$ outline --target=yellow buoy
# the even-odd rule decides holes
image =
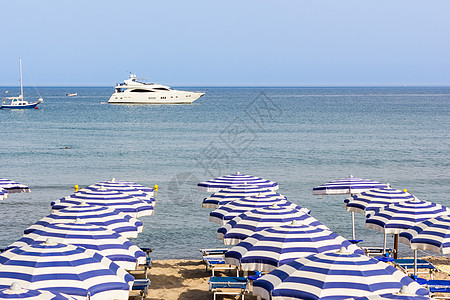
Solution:
[[[75,188],[75,192],[78,192],[79,191],[79,187],[80,186],[76,185],[73,187]]]
[[[158,190],[158,185],[155,184],[154,187],[154,191],[157,192]]]
[[[408,192],[407,189],[403,189],[403,190],[405,193]]]

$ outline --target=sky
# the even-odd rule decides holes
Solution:
[[[113,86],[127,78],[130,72],[159,83],[174,86],[379,86],[450,85],[450,0],[351,1],[321,0],[295,0],[163,1],[118,1],[18,0],[14,1],[2,1],[0,13],[0,86],[17,86],[19,77],[18,58],[23,58],[24,85],[49,86]]]

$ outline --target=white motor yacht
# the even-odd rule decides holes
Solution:
[[[154,83],[150,83],[144,78],[137,78],[135,74],[130,74],[130,78],[119,84],[115,87],[115,91],[108,101],[108,103],[117,104],[189,104],[206,94],[202,92],[194,92],[175,90],[170,88],[170,87]]]

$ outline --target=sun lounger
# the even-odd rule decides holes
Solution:
[[[244,295],[249,292],[249,280],[245,277],[211,277],[209,280],[209,291],[213,293],[213,299],[216,300],[216,294],[227,295],[241,295],[242,299],[244,299]]]
[[[369,256],[378,256],[383,255],[383,248],[381,247],[361,247],[365,254]],[[390,248],[386,248],[385,251],[386,254],[387,252],[389,256],[394,253],[394,250]]]
[[[408,275],[414,273],[414,259],[394,259],[393,264],[400,269]],[[437,268],[431,263],[427,261],[422,259],[418,259],[417,262],[417,273],[429,273],[431,277],[432,279],[433,277],[433,272],[437,271]]]
[[[199,249],[199,250],[202,254],[202,256],[222,255],[223,255],[230,249],[226,248],[217,248],[215,249]]]
[[[239,272],[235,265],[234,266],[227,264],[225,260],[223,255],[221,256],[217,255],[213,255],[211,256],[204,256],[203,259],[206,265],[206,271],[211,270],[212,272],[212,276],[214,276],[215,269],[216,270],[236,270],[237,274],[235,275],[239,276]]]
[[[139,295],[141,296],[141,300],[143,300],[146,296],[148,294],[148,290],[151,283],[151,281],[150,280],[146,278],[147,279],[135,279],[135,280],[132,287],[132,291],[139,291]]]
[[[138,265],[136,270],[132,270],[130,273],[134,274],[132,275],[140,274],[144,274],[146,279],[147,277],[147,272],[152,266],[152,258],[150,257],[150,253],[154,250],[150,248],[142,248],[140,249],[146,253],[146,260],[144,264],[142,264]]]
[[[450,293],[450,280],[428,280],[421,278],[417,278],[416,281],[420,284],[422,285],[429,290],[433,299],[450,299],[450,296],[437,296],[436,293],[440,293],[444,294],[446,293]]]

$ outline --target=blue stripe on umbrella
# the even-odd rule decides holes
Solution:
[[[202,203],[202,208],[217,208],[230,202],[241,199],[251,196],[272,194],[275,193],[271,189],[254,185],[237,185],[231,186],[223,189],[213,194],[209,197],[204,199]]]
[[[387,188],[375,189],[363,192],[364,193],[357,194],[349,198],[344,200],[347,211],[351,211],[363,214],[365,214],[377,211],[382,208],[393,203],[402,202],[415,199],[413,195],[407,192],[395,189],[389,187]]]
[[[268,274],[255,281],[253,294],[260,296],[264,299],[339,299],[368,296],[373,294],[396,293],[405,285],[412,291],[418,295],[428,295],[428,291],[399,270],[385,263],[366,256],[354,253],[349,253],[343,249],[335,253],[320,253],[301,258],[281,266]]]
[[[330,230],[320,228],[302,224],[295,221],[290,224],[278,227],[274,227],[259,231],[233,247],[225,253],[225,260],[230,264],[238,266],[245,271],[260,271],[267,272],[301,257],[324,252],[335,252],[343,247],[352,253],[365,254],[361,249]]]
[[[385,188],[389,185],[367,179],[358,178],[350,177],[329,182],[317,187],[313,188],[313,195],[319,195],[356,194],[361,193],[368,190],[379,188]]]
[[[116,191],[112,191],[104,189],[99,189],[95,190],[86,190],[80,191],[51,203],[52,209],[57,210],[65,208],[69,206],[78,205],[84,202],[88,204],[95,205],[106,206],[118,210],[135,218],[153,214],[154,210],[153,206],[148,202],[126,194]]]
[[[0,288],[7,288],[14,282],[18,282],[23,288],[35,290],[45,290],[55,293],[62,293],[79,298],[90,294],[92,300],[99,299],[127,299],[134,278],[124,270],[107,258],[93,251],[71,245],[58,244],[49,240],[43,243],[35,243],[19,248],[11,249],[0,254]]]
[[[79,205],[70,206],[64,209],[54,211],[53,213],[43,218],[28,228],[23,232],[26,234],[38,229],[42,229],[50,224],[57,223],[70,223],[74,222],[78,219],[85,223],[107,228],[114,231],[127,238],[137,238],[138,234],[143,231],[143,223],[137,219],[131,217],[117,210],[103,206],[93,205],[83,203]]]
[[[29,193],[30,191],[29,187],[25,185],[21,184],[18,183],[12,180],[7,179],[3,178],[0,178],[0,189],[4,189],[8,191],[10,193],[20,193],[25,192]]]
[[[221,225],[226,223],[230,220],[244,212],[273,205],[275,204],[281,207],[284,206],[290,206],[294,208],[302,209],[302,208],[286,200],[286,197],[281,195],[277,193],[266,195],[261,195],[253,196],[233,201],[218,208],[210,213],[209,221],[217,223]],[[305,210],[306,213],[309,213],[309,210]]]
[[[105,228],[90,224],[78,223],[63,223],[59,224],[50,224],[41,230],[37,229],[26,235],[6,248],[9,249],[16,247],[20,247],[40,241],[44,241],[51,238],[58,242],[65,244],[70,244],[96,251],[100,254],[108,258],[126,270],[132,270],[136,269],[137,264],[145,263],[145,253],[127,239],[112,231]]]
[[[446,255],[450,253],[450,215],[442,215],[437,217],[428,219],[422,222],[417,224],[399,235],[400,237],[400,242],[410,245],[411,248],[415,250],[417,249],[428,250]]]
[[[289,224],[293,221],[299,221],[304,224],[329,229],[320,222],[303,211],[295,208],[287,207],[280,207],[274,204],[274,206],[248,211],[234,218],[218,229],[217,237],[223,240],[225,245],[235,245],[256,232],[272,227],[280,226]]]
[[[244,184],[255,185],[268,188],[272,190],[278,190],[278,183],[250,175],[246,175],[238,173],[216,178],[208,181],[198,183],[198,188],[205,191],[210,192],[216,192],[222,189],[227,188],[234,185],[240,185]]]

